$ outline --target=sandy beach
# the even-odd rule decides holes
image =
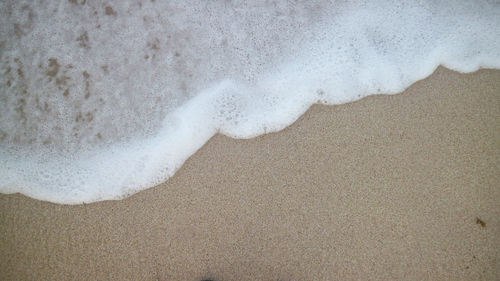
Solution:
[[[462,74],[439,68],[432,76],[416,83],[402,94],[371,96],[349,104],[334,106],[315,105],[291,126],[282,131],[247,140],[239,140],[217,135],[187,161],[181,169],[167,182],[124,199],[83,205],[67,206],[38,201],[19,195],[0,195],[0,280],[368,280],[498,280],[500,273],[500,115],[500,70],[481,70],[473,74]]]

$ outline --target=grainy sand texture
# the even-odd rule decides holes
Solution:
[[[499,280],[500,269],[500,71],[481,70],[473,74],[459,74],[440,67],[432,76],[413,85],[402,94],[390,96],[372,96],[353,103],[335,106],[314,106],[293,125],[282,131],[247,140],[239,140],[217,135],[185,163],[175,176],[165,183],[122,200],[74,206],[59,205],[38,201],[19,195],[0,195],[0,280],[375,280]]]

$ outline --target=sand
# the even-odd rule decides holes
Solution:
[[[499,280],[500,265],[500,71],[482,70],[473,74],[459,74],[440,67],[431,77],[415,84],[402,94],[390,96],[372,96],[350,104],[335,106],[314,106],[293,125],[282,131],[247,140],[235,140],[218,134],[184,164],[175,176],[165,183],[122,200],[74,206],[63,206],[35,200],[19,195],[0,195],[0,280],[367,280]]]

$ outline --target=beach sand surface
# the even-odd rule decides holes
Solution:
[[[239,140],[217,135],[187,161],[173,177],[163,184],[138,193],[123,200],[72,206],[59,205],[31,199],[21,195],[0,195],[0,280],[370,280],[499,280],[500,270],[500,70],[481,70],[473,74],[459,74],[441,67],[427,79],[417,82],[402,94],[371,96],[349,104],[334,106],[315,105],[294,124],[282,131],[247,140]]]

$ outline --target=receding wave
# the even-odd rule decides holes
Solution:
[[[500,68],[500,5],[494,1],[224,1],[102,1],[80,0],[58,1],[7,1],[0,2],[0,193],[19,192],[38,199],[71,204],[121,198],[166,180],[214,134],[220,133],[237,138],[248,138],[286,128],[314,103],[338,104],[356,100],[371,94],[389,94],[401,92],[413,83],[428,76],[440,65],[462,72],[471,72],[481,67]]]

